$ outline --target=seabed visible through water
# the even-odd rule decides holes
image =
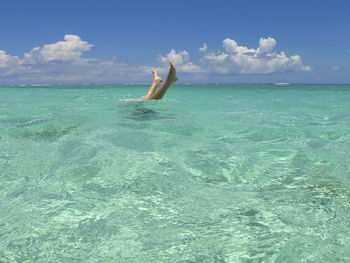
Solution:
[[[181,85],[171,87],[162,101],[134,102],[129,100],[143,95],[147,87],[140,85],[62,86],[32,87],[0,87],[0,262],[318,262],[350,262],[350,85]]]

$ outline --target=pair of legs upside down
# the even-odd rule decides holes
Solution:
[[[170,69],[167,78],[163,84],[156,90],[156,89],[161,82],[162,82],[162,78],[158,76],[155,70],[152,70],[153,76],[153,81],[150,87],[146,93],[142,98],[146,100],[158,100],[162,99],[162,98],[172,83],[177,81],[176,71],[175,67],[171,61],[170,63]]]

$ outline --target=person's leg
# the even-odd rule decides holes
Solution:
[[[170,63],[170,68],[167,79],[165,81],[161,87],[152,94],[146,98],[148,99],[146,100],[153,100],[151,99],[157,100],[161,99],[163,97],[167,90],[173,82],[175,82],[178,80],[176,75],[176,71],[175,67],[171,61]]]
[[[153,81],[150,87],[146,93],[143,97],[146,98],[153,94],[155,90],[159,84],[162,80],[162,78],[158,76],[155,70],[152,70],[153,76]]]

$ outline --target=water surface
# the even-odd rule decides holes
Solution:
[[[171,87],[162,101],[136,102],[129,100],[144,95],[147,85],[92,85],[90,86],[0,87],[0,262],[348,262],[350,258],[350,85],[176,85]]]

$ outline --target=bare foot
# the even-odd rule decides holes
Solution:
[[[176,73],[176,69],[173,63],[171,62],[169,62],[170,64],[169,76],[169,80],[172,82],[176,82],[178,79]]]
[[[153,78],[153,82],[157,82],[159,85],[160,81],[161,83],[163,79],[157,75],[156,71],[154,70],[152,70],[154,80]]]

